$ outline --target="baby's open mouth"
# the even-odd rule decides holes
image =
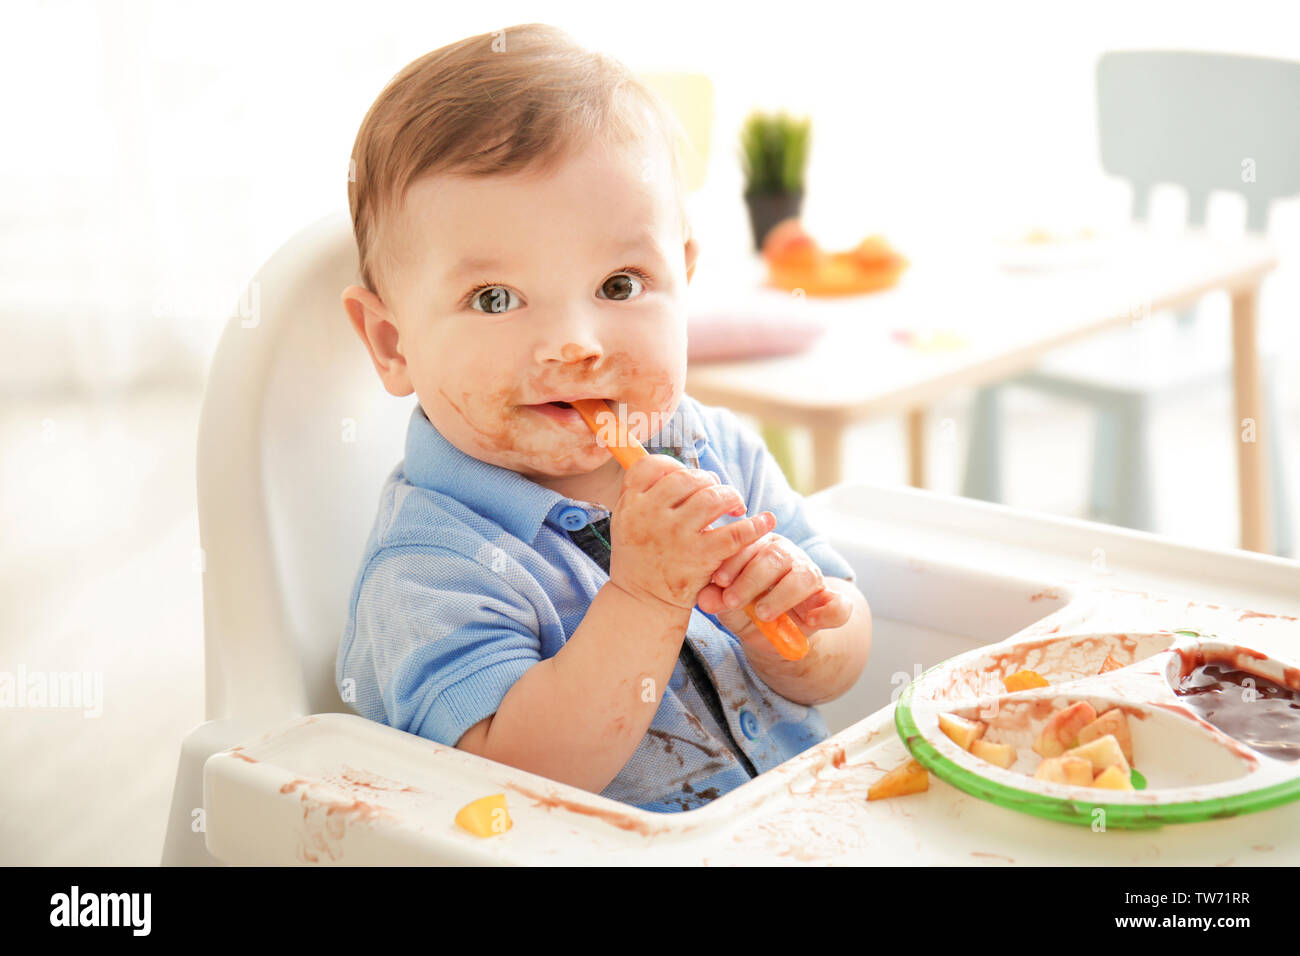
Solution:
[[[570,410],[576,410],[574,405],[570,401],[562,400],[554,400],[549,402],[532,404],[525,406],[530,408],[541,409],[550,408]],[[599,402],[606,403],[613,400],[606,398],[598,399]]]
[[[585,431],[587,427],[585,421],[575,406],[568,400],[553,400],[548,402],[527,405],[527,408],[559,425]],[[608,406],[610,399],[602,398],[597,400]]]

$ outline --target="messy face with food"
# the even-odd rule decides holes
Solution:
[[[616,488],[623,480],[620,465],[570,404],[580,398],[610,399],[639,441],[650,439],[675,411],[683,391],[686,363],[685,296],[696,258],[696,241],[687,239],[669,165],[650,145],[594,143],[571,151],[555,170],[486,177],[438,174],[413,183],[402,210],[404,254],[382,314],[394,331],[376,347],[376,364],[390,393],[401,395],[415,391],[429,420],[451,443],[472,457],[513,470],[565,494]]]

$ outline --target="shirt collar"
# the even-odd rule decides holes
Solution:
[[[408,481],[417,486],[448,495],[480,514],[494,521],[511,534],[528,543],[533,542],[546,518],[561,505],[572,503],[598,508],[566,497],[511,470],[478,459],[462,451],[445,438],[430,422],[418,401],[413,409],[407,433],[403,471]],[[645,444],[647,452],[670,454],[691,467],[698,467],[700,451],[707,442],[707,436],[693,398],[683,395],[674,414],[653,439]]]

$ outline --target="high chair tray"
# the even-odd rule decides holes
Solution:
[[[1300,802],[1214,805],[1193,818],[1161,819],[1161,807],[1236,799],[1296,781],[1295,765],[1247,753],[1213,728],[1177,712],[1168,679],[1192,645],[1243,647],[1272,661],[1262,673],[1290,682],[1300,642],[1300,564],[1250,553],[1194,548],[1137,532],[907,489],[839,486],[809,500],[814,519],[849,560],[873,609],[873,660],[851,693],[824,707],[832,737],[698,810],[673,814],[649,813],[348,714],[320,714],[288,720],[255,739],[210,757],[203,769],[207,848],[218,860],[238,864],[905,864],[1280,864],[1300,864]],[[1148,773],[1148,789],[1113,797],[1036,781],[1027,772],[1035,759],[1024,738],[1059,701],[1079,697],[1161,712],[1133,722],[1134,766]],[[973,717],[994,698],[1008,705],[1042,700],[1039,715],[1019,728],[1018,764],[1007,770],[982,765],[935,727],[938,713],[966,708]],[[973,686],[970,693],[947,694],[957,676],[1001,679],[997,656],[1040,668],[1050,687],[1010,694]],[[504,794],[513,826],[503,834],[475,837],[453,822],[458,809],[482,796]],[[869,802],[868,788],[914,754],[933,771],[926,792]],[[989,781],[1076,813],[1034,815],[980,790]],[[1119,653],[1125,667],[1100,677],[1087,671],[1101,648]],[[1100,830],[1087,807],[1098,802],[1110,808]]]

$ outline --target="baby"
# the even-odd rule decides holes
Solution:
[[[687,221],[674,118],[624,67],[547,25],[528,24],[462,40],[411,62],[381,93],[359,128],[348,189],[363,283],[343,290],[342,302],[388,393],[416,396],[402,460],[388,477],[353,589],[335,671],[341,694],[363,717],[651,811],[681,811],[704,805],[829,736],[816,704],[835,699],[856,683],[869,653],[872,617],[848,564],[808,523],[803,505],[754,431],[726,408],[705,406],[685,394],[687,290],[699,250]],[[650,454],[625,471],[569,403],[578,398],[604,398]],[[754,599],[762,620],[787,612],[809,638],[810,652],[798,662],[782,658],[744,612]]]

